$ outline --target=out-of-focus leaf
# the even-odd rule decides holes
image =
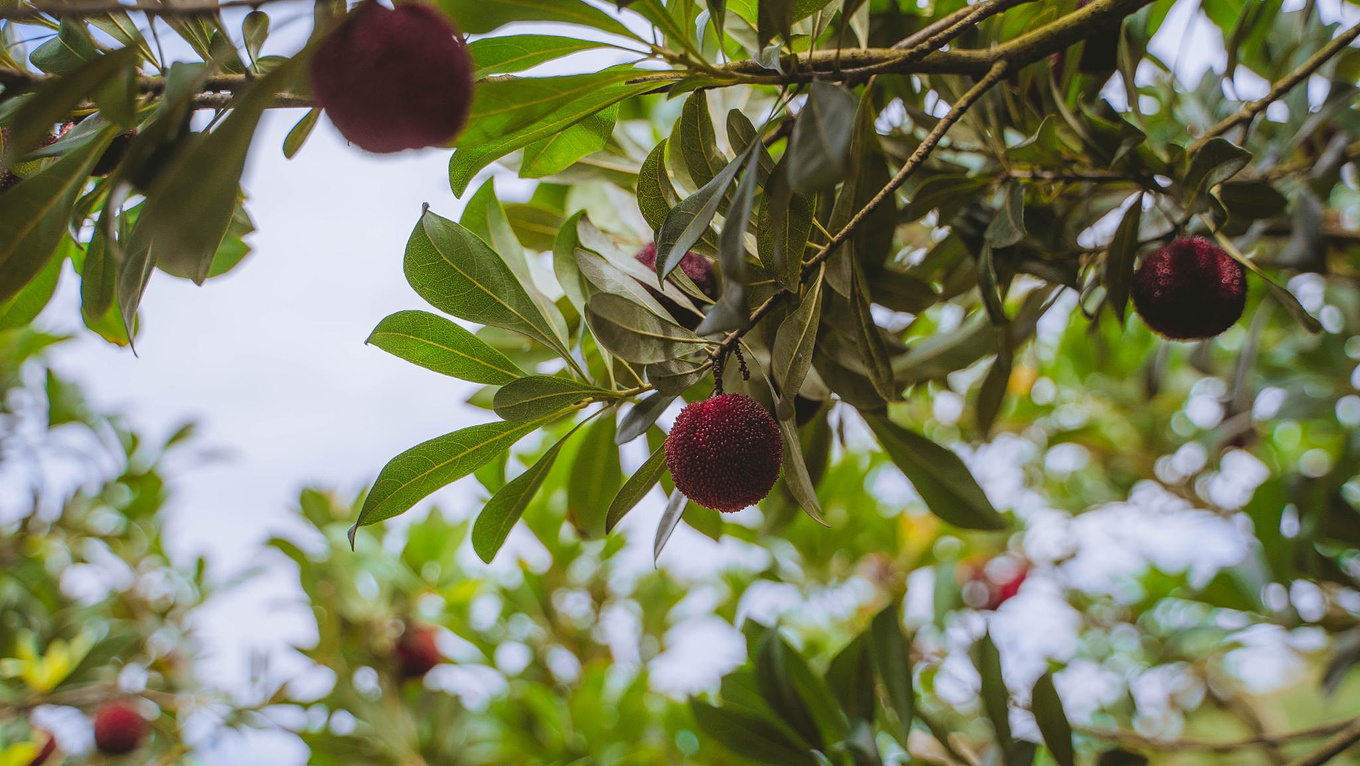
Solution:
[[[1031,700],[1031,708],[1046,745],[1050,753],[1060,766],[1075,766],[1075,754],[1072,738],[1072,730],[1053,682],[1053,674],[1049,672],[1040,677],[1034,685]]]
[[[1250,162],[1252,154],[1222,138],[1216,137],[1206,142],[1189,160],[1189,165],[1184,180],[1185,196],[1186,200],[1194,200],[1201,192],[1206,191],[1236,174]]]
[[[986,230],[985,237],[992,248],[1003,248],[1012,246],[1020,242],[1026,234],[1024,215],[1024,188],[1019,182],[1013,182],[1007,186],[1004,200],[1001,207]]]
[[[997,740],[1003,749],[1009,749],[1013,740],[1009,720],[1009,694],[1003,678],[999,653],[989,634],[985,633],[972,647],[972,658],[981,678],[983,706],[993,726]]]
[[[699,729],[705,734],[732,752],[760,763],[775,766],[815,766],[816,760],[793,742],[779,728],[761,717],[745,711],[726,707],[716,707],[697,700],[691,700],[691,709]]]
[[[554,22],[586,26],[631,38],[631,33],[619,20],[581,0],[514,0],[507,2],[480,0],[440,0],[439,7],[453,19],[464,33],[481,34],[491,32],[511,22]]]
[[[654,560],[659,559],[659,556],[682,517],[684,511],[688,501],[682,492],[677,489],[672,492],[665,510],[662,514],[654,540]]]
[[[1110,307],[1122,326],[1125,318],[1141,225],[1143,195],[1139,193],[1129,205],[1118,227],[1107,251],[1104,273],[1104,281]]]
[[[48,82],[20,106],[7,126],[8,133],[4,156],[5,167],[13,167],[28,150],[36,147],[41,140],[49,136],[53,125],[68,118],[73,109],[120,71],[129,70],[135,65],[137,58],[135,50],[123,48],[90,60],[69,74]]]
[[[1005,519],[997,512],[960,458],[951,451],[923,436],[897,425],[880,413],[865,413],[866,420],[893,462],[906,476],[934,514],[946,522],[965,529],[1000,530],[1006,527]]]
[[[534,34],[482,37],[468,44],[468,51],[472,55],[476,68],[473,77],[480,79],[493,75],[520,72],[576,52],[602,47],[600,42],[562,36]]]
[[[616,421],[614,410],[610,409],[586,429],[580,449],[574,459],[572,472],[568,481],[567,504],[567,516],[583,539],[593,539],[605,535],[607,513],[612,501],[624,483],[618,449],[615,443]]]
[[[877,614],[872,621],[868,632],[869,650],[875,672],[886,693],[888,703],[896,719],[896,725],[893,732],[899,743],[906,744],[915,712],[915,704],[908,642],[902,631],[899,607],[894,603]]]

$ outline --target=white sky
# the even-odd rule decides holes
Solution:
[[[473,387],[406,363],[362,343],[374,325],[390,312],[423,306],[405,281],[400,265],[406,240],[425,202],[445,217],[456,217],[462,207],[447,187],[447,150],[378,157],[347,147],[324,119],[298,157],[286,162],[280,150],[283,138],[302,111],[268,113],[258,134],[244,183],[258,231],[251,239],[255,253],[234,272],[201,288],[157,273],[146,292],[138,357],[85,334],[54,352],[55,366],[83,383],[98,404],[128,412],[140,429],[162,435],[190,416],[202,423],[200,445],[229,449],[229,459],[177,473],[168,529],[177,552],[205,552],[222,575],[255,563],[261,539],[286,528],[287,512],[303,486],[318,485],[351,492],[368,483],[387,459],[418,442],[491,417],[461,404]],[[202,631],[212,654],[207,671],[219,681],[239,680],[251,648],[277,649],[308,634],[297,612],[288,617],[278,611],[277,597],[295,598],[292,589],[274,577],[210,608]],[[209,759],[210,765],[304,762],[298,746],[269,738],[230,743]],[[1207,63],[1204,53],[1218,48],[1217,33],[1201,23],[1191,32],[1180,61],[1192,81]],[[78,320],[77,283],[69,272],[43,322],[70,331]],[[466,508],[480,489],[470,479],[437,493],[433,499],[447,508]],[[1175,54],[1191,3],[1181,3],[1165,26],[1177,36],[1157,42],[1163,56]],[[631,515],[629,524],[649,535],[658,509]],[[302,8],[277,5],[275,27]],[[678,532],[670,546],[705,545]],[[1319,3],[1334,19],[1339,0]]]

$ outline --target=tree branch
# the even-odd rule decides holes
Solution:
[[[1009,70],[1009,63],[1004,59],[996,62],[985,76],[961,96],[946,115],[940,119],[894,177],[829,240],[821,249],[804,263],[800,275],[800,285],[848,239],[862,222],[897,191],[925,161],[947,133],[980,98],[1003,78]],[[781,301],[794,293],[784,290],[770,296],[753,311],[745,328],[731,331],[711,352],[710,357],[715,361],[726,356],[749,329],[753,327]]]
[[[1320,766],[1348,749],[1360,741],[1360,718],[1355,718],[1348,725],[1325,742],[1314,752],[1290,763],[1289,766]]]
[[[1096,729],[1084,729],[1086,734],[1140,750],[1167,751],[1196,751],[1220,754],[1258,747],[1283,745],[1298,741],[1338,735],[1356,727],[1360,719],[1349,719],[1319,725],[1294,731],[1274,734],[1262,733],[1236,740],[1220,741],[1193,739],[1162,740],[1149,738],[1130,732]],[[1304,763],[1296,763],[1289,766],[1304,766]]]
[[[1314,73],[1333,57],[1350,46],[1360,34],[1360,23],[1344,32],[1321,49],[1299,67],[1275,83],[1265,97],[1247,103],[1240,111],[1216,124],[1192,144],[1188,152],[1192,154],[1214,137],[1220,136],[1238,125],[1250,123],[1260,113]]]
[[[140,2],[124,3],[113,1],[101,2],[35,4],[0,8],[0,19],[18,20],[50,16],[57,18],[90,16],[121,11],[145,13],[149,16],[172,17],[186,17],[212,15],[224,9],[240,7],[256,8],[267,3],[280,2],[284,0],[221,0],[221,2],[209,3],[196,2],[171,5],[151,2]]]

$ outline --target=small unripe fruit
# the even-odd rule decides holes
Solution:
[[[311,65],[311,81],[317,101],[346,140],[369,152],[386,153],[448,144],[463,130],[473,98],[473,63],[461,35],[444,15],[419,3],[406,3],[389,10],[374,0],[365,0],[318,48]]]
[[[147,723],[135,707],[126,701],[107,704],[97,712],[94,721],[94,736],[97,749],[102,753],[110,755],[120,755],[132,752],[140,746],[147,733]]]
[[[784,446],[778,424],[760,403],[750,397],[738,394],[725,394],[687,405],[677,417],[665,442],[666,461],[677,488],[690,500],[705,507],[722,512],[736,512],[756,503],[767,496],[780,474]]]
[[[405,678],[412,679],[422,677],[444,660],[437,646],[435,632],[428,627],[410,623],[396,642],[394,649],[401,675]]]
[[[695,284],[705,296],[714,300],[717,295],[716,279],[711,262],[703,256],[691,251],[682,258],[679,267]],[[643,283],[649,292],[671,315],[680,325],[692,330],[703,320],[699,315],[683,307],[648,284]],[[657,257],[655,242],[646,245],[634,256],[636,260],[651,271],[655,272]]]
[[[1174,340],[1197,340],[1211,338],[1227,330],[1241,317],[1245,307],[1247,288],[1244,267],[1211,241],[1200,236],[1177,240],[1146,257],[1134,275],[1130,293],[1137,311],[1147,325],[1157,333]]]

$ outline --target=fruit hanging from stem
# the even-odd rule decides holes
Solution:
[[[767,497],[780,474],[784,445],[778,424],[760,403],[750,397],[739,394],[723,394],[687,405],[677,417],[665,442],[666,461],[677,489],[695,503],[720,512],[737,512]]]
[[[717,295],[717,285],[712,263],[703,256],[691,251],[686,253],[679,265],[680,270],[691,279],[704,295],[711,299],[715,299]],[[696,328],[703,319],[700,315],[683,307],[644,281],[644,285],[652,296],[668,311],[678,324],[692,330]],[[657,255],[655,242],[646,245],[634,256],[637,261],[654,272],[656,267]]]
[[[1200,237],[1177,239],[1147,256],[1134,274],[1131,287],[1131,296],[1138,313],[1149,327],[1164,337],[1175,340],[1198,340],[1211,338],[1225,331],[1240,319],[1244,310],[1247,291],[1245,268],[1211,240]]]

